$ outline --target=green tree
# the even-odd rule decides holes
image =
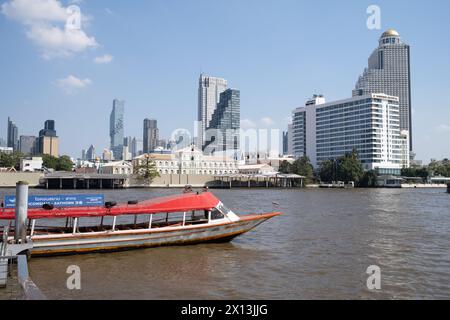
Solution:
[[[299,175],[304,176],[306,177],[305,182],[307,183],[311,183],[314,179],[314,170],[309,158],[306,156],[302,156],[302,157],[296,160],[292,165],[292,172]]]
[[[43,160],[43,166],[47,168],[48,169],[53,169],[56,171],[72,171],[73,169],[73,163],[69,156],[65,155],[62,156],[58,158],[51,155],[45,154],[46,155],[41,155],[41,156]]]
[[[287,161],[285,160],[280,163],[279,172],[283,174],[287,174],[292,173],[292,165]]]
[[[405,177],[421,177],[422,179],[426,179],[430,174],[429,169],[426,167],[417,168],[411,167],[413,168],[403,168],[401,171],[401,175]]]
[[[17,170],[20,170],[20,160],[25,157],[23,156],[25,155],[20,152],[14,152],[10,154],[4,153],[0,153],[0,167],[4,167],[9,168],[13,167]]]
[[[376,171],[374,170],[370,170],[365,172],[362,178],[359,183],[359,186],[364,187],[376,187],[377,179],[378,176]]]
[[[335,164],[333,160],[326,160],[322,162],[321,163],[319,169],[319,176],[321,181],[326,182],[330,182],[334,180],[335,180],[334,168]]]
[[[50,155],[44,154],[46,155],[41,155],[41,156],[43,160],[43,166],[47,168],[48,169],[52,169],[57,170],[58,166],[58,158],[55,157]]]
[[[357,186],[364,174],[364,170],[362,166],[361,162],[358,157],[356,150],[351,151],[353,152],[347,154],[339,159],[337,169],[337,174],[338,180],[346,182],[354,181]]]
[[[153,179],[160,176],[157,170],[156,165],[151,159],[147,156],[138,164],[134,166],[134,173],[137,177],[139,179],[145,181],[147,185],[150,185]]]
[[[56,170],[59,171],[72,171],[73,169],[73,163],[69,156],[65,155],[63,156],[61,156],[58,160],[57,158]]]

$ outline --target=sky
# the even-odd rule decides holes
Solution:
[[[230,87],[241,90],[241,119],[243,127],[274,128],[285,130],[293,109],[302,105],[314,94],[323,94],[328,101],[349,98],[359,76],[367,65],[367,58],[377,46],[379,37],[385,29],[394,28],[411,47],[413,135],[416,158],[427,162],[432,158],[450,158],[450,100],[447,96],[450,86],[450,2],[446,0],[412,1],[348,0],[344,1],[256,0],[150,0],[118,1],[96,0],[0,0],[0,138],[6,139],[7,117],[11,117],[19,128],[19,135],[37,135],[47,119],[54,119],[60,142],[60,153],[80,158],[82,149],[94,144],[99,151],[109,146],[109,117],[114,97],[125,100],[125,135],[142,138],[143,118],[157,118],[161,136],[168,138],[176,128],[192,130],[197,116],[197,91],[200,72],[227,79]],[[377,5],[381,10],[381,30],[369,29],[367,7]],[[77,26],[76,12],[67,7],[77,5],[81,11],[80,29],[65,29],[68,17],[70,26]]]

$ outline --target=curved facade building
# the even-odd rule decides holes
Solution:
[[[409,131],[409,147],[412,152],[412,130],[411,107],[411,86],[410,63],[410,46],[403,42],[398,32],[392,29],[390,29],[383,33],[379,41],[379,45],[370,56],[368,62],[368,66],[359,78],[353,91],[353,96],[360,96],[375,93],[382,93],[399,98],[400,118],[400,129]]]

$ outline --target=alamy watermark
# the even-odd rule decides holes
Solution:
[[[68,16],[66,21],[65,28],[67,30],[81,30],[82,21],[81,10],[77,5],[70,5],[67,9],[66,11]]]
[[[367,9],[366,13],[370,15],[368,16],[366,24],[368,29],[371,30],[380,30],[381,28],[381,9],[379,6],[375,5],[370,5]]]
[[[79,266],[75,265],[71,265],[67,268],[66,273],[71,275],[67,278],[66,285],[67,289],[72,290],[81,290],[81,270]]]
[[[376,265],[372,265],[367,268],[366,272],[369,276],[367,279],[366,284],[368,289],[371,290],[381,290],[381,268]]]

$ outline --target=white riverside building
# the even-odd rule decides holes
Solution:
[[[134,167],[142,165],[148,160],[153,161],[159,174],[177,174],[200,175],[218,175],[235,174],[239,173],[238,166],[238,162],[234,159],[223,156],[216,156],[204,155],[201,150],[193,146],[178,150],[171,154],[157,154],[159,153],[144,154],[133,159],[133,165]]]
[[[368,94],[361,96],[356,96],[348,99],[326,103],[325,98],[317,95],[306,103],[304,107],[297,108],[293,112],[293,150],[296,157],[307,155],[310,159],[313,166],[317,169],[324,160],[336,159],[355,149],[357,152],[365,170],[377,170],[379,174],[399,175],[405,164],[402,160],[409,156],[409,149],[404,140],[408,133],[403,131],[401,136],[400,125],[399,98],[382,94]]]

